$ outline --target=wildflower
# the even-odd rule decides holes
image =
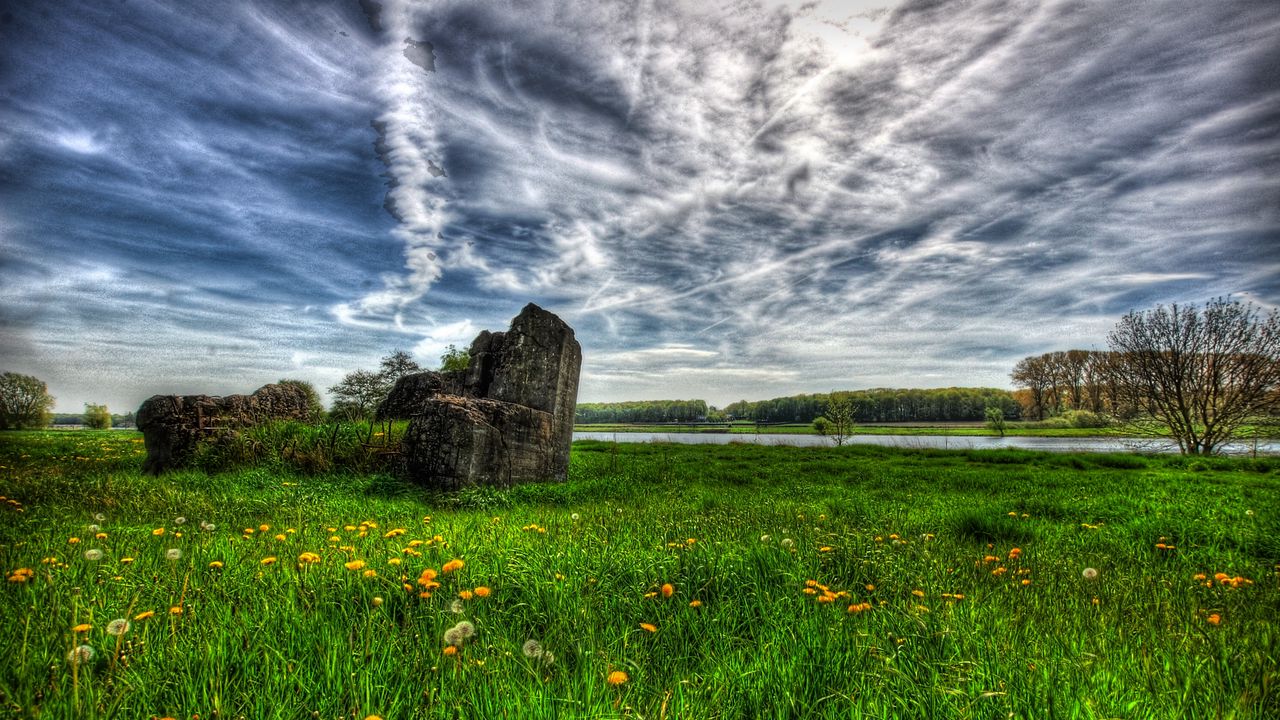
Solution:
[[[867,602],[853,604],[848,607],[847,612],[851,614],[857,614],[871,609],[871,604]]]
[[[223,568],[224,564],[220,561],[210,561],[208,568],[213,569],[219,569]]]
[[[96,513],[94,516],[95,521],[100,523],[105,521],[106,517],[103,513]]]
[[[997,556],[991,555],[986,555],[983,559],[984,564],[985,563],[997,562],[1001,559]]]
[[[362,573],[363,577],[368,578],[377,577],[377,572],[373,569],[367,569]]]
[[[450,605],[450,611],[454,614],[462,614],[465,610],[462,600],[458,599],[454,599]]]
[[[468,590],[462,590],[458,592],[458,597],[462,600],[468,600],[472,599],[473,595],[472,591]]]
[[[389,539],[397,537],[406,533],[408,530],[401,528],[398,528],[390,530],[384,534],[384,539]]]
[[[444,564],[441,570],[441,574],[447,574],[463,568],[465,564],[461,559],[454,559]]]
[[[1019,559],[1022,553],[1020,548],[1016,547],[1010,550],[1008,557],[1010,561],[1014,561]]]
[[[450,644],[443,649],[442,653],[449,656],[456,655],[458,651],[458,646]]]
[[[656,633],[657,629],[655,625],[648,623],[640,623],[639,625],[641,629],[651,633]]]
[[[789,538],[783,538],[780,544],[782,548],[789,550],[793,549],[794,545],[794,541]]]
[[[73,627],[72,630],[73,632],[80,633],[88,632],[92,629],[92,625],[87,623],[82,623]]]
[[[619,686],[629,682],[629,677],[626,672],[619,670],[609,673],[607,680],[608,684],[614,686]]]
[[[124,557],[120,559],[120,564],[131,564],[135,559],[131,557]]]
[[[668,598],[672,597],[675,591],[674,586],[670,583],[666,583],[661,586],[661,593],[664,598]]]
[[[269,525],[265,524],[263,524],[259,526],[258,530],[263,533],[267,532],[271,529]]]
[[[109,622],[106,628],[106,632],[110,635],[117,637],[123,635],[129,631],[131,627],[130,622],[124,618],[118,618]]]
[[[385,602],[381,596],[374,596],[371,601],[374,607],[379,607]]]
[[[104,540],[108,538],[108,534],[104,532],[99,532],[95,534],[95,539],[100,540]]]
[[[828,553],[826,552],[830,552],[834,549],[830,546],[823,546],[819,548],[819,552]]]
[[[201,529],[207,532],[213,531],[216,527],[216,525],[212,523],[202,520],[200,524]]]
[[[1090,567],[1086,567],[1082,572],[1082,577],[1087,580],[1093,581],[1097,578],[1099,573],[1097,569]]]
[[[96,524],[89,524],[86,529],[88,533],[95,534],[100,531],[100,526]]]
[[[102,551],[98,549],[91,549],[84,552],[84,558],[89,561],[97,561],[102,559],[103,555]]]
[[[1253,510],[1252,509],[1248,509],[1245,511],[1245,515],[1251,517],[1255,514]]]
[[[703,604],[701,600],[695,599],[689,603],[689,607],[694,608],[700,608]]]
[[[446,631],[443,637],[444,642],[448,646],[456,646],[461,644],[465,640],[456,626]]]
[[[313,552],[304,552],[299,555],[298,560],[300,564],[315,564],[320,562],[320,556]]]
[[[87,644],[83,644],[78,646],[69,652],[66,660],[73,665],[81,665],[91,662],[95,654],[94,648]]]
[[[174,519],[174,525],[183,525],[186,521],[185,517],[180,516]]]
[[[365,567],[366,563],[362,560],[355,560],[345,563],[344,566],[345,568],[351,571],[359,570]]]
[[[763,543],[769,543],[771,539],[770,535],[766,534],[765,534],[760,537],[760,542]]]
[[[537,640],[529,639],[522,645],[522,652],[526,657],[533,658],[541,657],[544,652],[542,645]]]
[[[470,622],[465,620],[458,623],[455,627],[461,634],[464,639],[468,639],[475,635],[476,630],[474,625]]]
[[[167,550],[165,554],[166,559],[171,561],[175,561],[181,558],[182,554],[181,550],[176,548],[172,548]]]
[[[871,592],[875,590],[877,587],[873,584],[868,583],[865,586],[866,591]]]
[[[1020,583],[1024,586],[1028,586],[1033,582],[1029,579],[1023,579]]]
[[[165,532],[165,528],[161,527],[152,530],[152,536],[162,536]]]
[[[277,560],[277,556],[270,556],[263,558],[259,563],[264,566],[274,564]]]
[[[68,541],[69,544],[77,544],[80,542],[80,538],[76,537],[70,537]]]
[[[574,522],[578,522],[580,519],[580,514],[575,512],[571,514],[571,520]]]
[[[176,605],[178,606],[172,606],[169,610],[170,615],[179,615],[183,614],[184,610],[181,605]]]
[[[1218,613],[1214,613],[1206,616],[1206,621],[1211,624],[1216,626],[1220,624],[1221,618]]]
[[[154,616],[155,612],[150,610],[139,613],[133,617],[133,621],[140,621],[145,620]]]
[[[991,574],[997,576],[1001,575],[1007,572],[1007,567],[1001,566],[993,570]]]
[[[486,586],[479,586],[474,589],[474,593],[476,597],[483,598],[489,597],[491,593],[491,589]]]
[[[284,534],[276,534],[273,539],[279,542],[283,542],[287,540],[287,536]]]
[[[925,595],[924,591],[919,589],[911,591],[913,595],[919,598],[923,598]]]

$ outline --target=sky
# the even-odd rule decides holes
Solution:
[[[93,402],[131,411],[152,394],[236,394],[288,376],[327,386],[401,348],[430,368],[450,343],[464,348],[481,329],[502,330],[528,301],[561,315],[575,330],[584,353],[579,402],[699,398],[715,404],[837,389],[1009,385],[1016,360],[1056,349],[1105,347],[1107,333],[1125,312],[1228,295],[1272,309],[1280,300],[1280,4],[1273,1],[1152,2],[861,0],[693,2],[689,0],[177,2],[166,0],[54,1],[0,5],[0,369],[41,377],[66,413]]]

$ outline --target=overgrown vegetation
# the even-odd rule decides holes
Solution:
[[[1280,714],[1280,540],[1280,463],[1207,457],[1043,454],[1021,451],[905,451],[869,446],[836,448],[575,444],[569,482],[433,495],[383,474],[292,472],[286,463],[211,474],[192,470],[154,478],[137,474],[143,446],[137,433],[29,432],[0,435],[0,567],[11,581],[1,586],[0,689],[7,712],[19,717],[617,717],[1005,717],[1268,718]],[[288,431],[277,427],[271,447],[289,446]]]

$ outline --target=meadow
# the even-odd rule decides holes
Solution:
[[[923,451],[866,446],[823,448],[576,443],[568,482],[435,494],[379,473],[296,473],[279,464],[141,477],[142,436],[122,430],[0,433],[0,657],[0,708],[12,717],[155,718],[1031,718],[1270,718],[1280,713],[1280,460],[1044,454],[1016,451]]]

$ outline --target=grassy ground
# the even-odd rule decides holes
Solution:
[[[837,448],[576,444],[568,483],[434,495],[380,475],[291,476],[269,469],[140,477],[141,437],[127,432],[0,433],[0,567],[10,581],[0,587],[0,706],[16,717],[330,718],[585,717],[684,718],[897,717],[1268,718],[1280,712],[1280,463],[1267,461],[1036,454],[1018,451],[906,451],[868,446]],[[465,619],[476,631],[468,639],[449,632]],[[117,617],[131,620],[123,635],[110,634]],[[527,640],[538,640],[545,653],[525,655]]]

